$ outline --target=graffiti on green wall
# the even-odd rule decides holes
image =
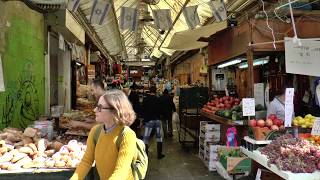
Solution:
[[[7,127],[13,127],[24,128],[33,122],[33,121],[38,119],[39,115],[44,113],[45,94],[44,81],[45,72],[44,71],[44,30],[43,15],[29,9],[22,3],[23,6],[17,6],[11,5],[6,7],[10,13],[8,15],[8,20],[10,23],[10,27],[7,31],[5,36],[6,42],[5,51],[3,54],[3,69],[6,91],[0,93],[0,129]],[[21,10],[14,9],[18,7],[23,9],[24,15],[17,13]]]
[[[27,63],[24,68],[24,71],[19,75],[17,91],[14,93],[10,93],[6,97],[6,102],[3,107],[3,114],[2,123],[5,127],[12,126],[15,124],[13,120],[17,121],[19,127],[25,127],[33,121],[39,117],[39,96],[37,90],[35,86],[35,77],[33,74],[33,68],[32,63]]]

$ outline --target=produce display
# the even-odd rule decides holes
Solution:
[[[40,132],[36,129],[30,128],[26,128],[24,132],[17,129],[11,128],[5,128],[0,134],[0,168],[4,170],[17,170],[23,168],[27,169],[32,168],[75,168],[82,158],[86,149],[86,145],[75,140],[69,141],[67,145],[65,145],[58,141],[50,142],[44,138],[40,138]]]
[[[300,116],[298,116],[294,118],[292,123],[294,126],[298,126],[304,128],[312,128],[313,126],[314,120],[315,122],[315,117],[310,114],[308,114],[303,118]]]
[[[312,173],[318,169],[320,169],[320,147],[315,145],[311,143],[306,140],[302,140],[294,137],[290,134],[287,134],[277,138],[275,141],[274,141],[268,145],[260,149],[261,153],[268,157],[268,165],[275,164],[280,170],[289,171],[296,173]]]
[[[257,120],[256,119],[252,119],[248,121],[248,125],[251,127],[266,128],[266,129],[275,130],[284,129],[284,121],[280,119],[277,118],[276,115],[272,114],[265,120],[261,119]]]
[[[217,97],[207,103],[202,109],[205,112],[214,114],[215,113],[220,110],[230,110],[234,107],[237,106],[239,107],[237,109],[241,108],[239,109],[241,110],[242,108],[238,106],[240,104],[240,99],[233,97],[227,96],[225,96],[221,98],[217,98]],[[226,114],[226,115],[231,117],[232,115],[232,111],[227,111]]]
[[[304,139],[309,141],[310,143],[320,146],[320,136],[316,135],[311,135],[311,133],[300,133],[299,136],[300,139]]]

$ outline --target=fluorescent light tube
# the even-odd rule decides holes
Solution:
[[[233,65],[240,63],[242,61],[239,59],[235,59],[237,60],[234,60],[224,63],[220,65],[218,65],[218,68],[222,68]]]
[[[253,63],[253,66],[262,65],[266,64],[270,61],[267,59],[257,59],[259,60],[255,60]],[[248,68],[248,63],[246,62],[247,63],[243,63],[239,65],[240,70],[241,69]]]

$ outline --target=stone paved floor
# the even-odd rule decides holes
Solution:
[[[179,144],[178,138],[177,131],[174,132],[174,137],[169,139],[164,139],[164,154],[167,156],[159,161],[156,157],[156,146],[155,137],[153,137],[149,153],[149,166],[147,175],[146,180],[210,180],[223,180],[217,173],[213,172],[209,172],[207,168],[203,163],[197,156],[197,150],[191,146],[186,146],[189,148],[184,148]]]

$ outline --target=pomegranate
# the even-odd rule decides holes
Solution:
[[[261,119],[257,121],[257,126],[262,127],[266,126],[265,125],[265,121],[262,119]]]
[[[272,125],[271,128],[271,130],[279,130],[279,127],[276,125]]]
[[[248,125],[251,127],[255,127],[257,125],[257,121],[255,119],[251,119],[250,121],[249,119]]]
[[[271,127],[273,125],[273,121],[271,119],[267,119],[266,121],[266,125],[267,127]]]
[[[274,114],[270,114],[268,118],[269,119],[273,120],[277,119],[276,115]]]

